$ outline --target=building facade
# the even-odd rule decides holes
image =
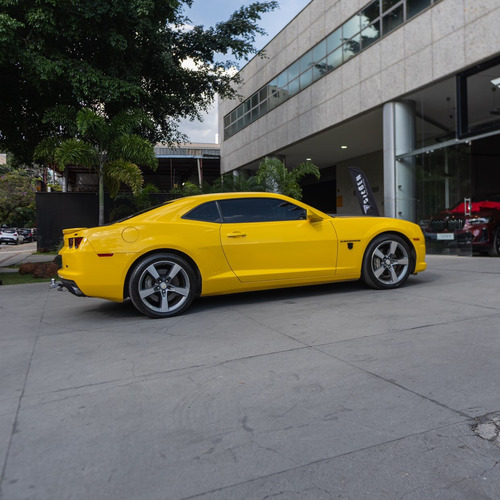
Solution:
[[[357,214],[360,210],[347,167],[355,166],[365,170],[382,214],[419,222],[465,198],[478,198],[500,193],[500,29],[500,2],[496,0],[312,0],[265,48],[265,55],[251,60],[240,72],[244,82],[238,90],[242,100],[221,100],[219,110],[219,131],[221,139],[221,172],[254,172],[265,155],[280,157],[290,169],[309,158],[323,172],[320,181],[304,184],[305,200],[323,210],[340,214]]]

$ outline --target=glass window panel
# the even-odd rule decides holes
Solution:
[[[327,63],[329,70],[333,70],[339,66],[343,63],[343,49],[344,48],[340,47],[329,55],[327,58]]]
[[[277,78],[270,83],[268,85],[268,95],[270,99],[276,93],[278,89],[277,84]]]
[[[277,76],[277,86],[280,88],[284,87],[287,83],[288,82],[287,73],[285,70],[284,72]]]
[[[234,111],[236,110],[232,111],[230,117],[230,121],[232,122],[236,121],[237,117],[236,115],[236,111]]]
[[[211,202],[205,203],[197,207],[186,214],[181,218],[186,219],[200,221],[216,223],[221,223],[222,221],[215,201]]]
[[[240,118],[243,114],[243,106],[240,105],[236,110],[236,114],[237,118]]]
[[[290,83],[288,87],[289,95],[290,96],[294,95],[298,93],[300,89],[299,84],[299,79],[297,78]]]
[[[404,22],[404,13],[403,4],[387,14],[383,18],[383,33],[384,35],[391,31],[400,25]]]
[[[267,99],[267,86],[263,88],[259,91],[259,97],[261,103]]]
[[[309,70],[301,74],[300,79],[300,86],[301,90],[308,86],[312,83],[312,69],[309,69]]]
[[[430,6],[431,2],[431,0],[407,0],[407,19],[408,19],[419,13],[421,11]]]
[[[268,198],[241,198],[243,199],[221,200],[218,202],[222,212],[224,223],[244,223],[261,222],[284,221],[304,220],[307,215],[305,209],[294,204],[279,200]]]
[[[259,109],[258,107],[254,109],[253,109],[251,113],[251,120],[252,122],[257,120],[259,117]]]
[[[360,17],[357,15],[347,21],[343,26],[343,38],[344,40],[352,38],[354,35],[360,31]]]
[[[372,3],[366,8],[361,12],[361,27],[366,27],[372,22],[379,17],[380,13],[380,7],[379,0]]]
[[[297,77],[298,77],[299,73],[299,62],[297,61],[288,68],[288,81],[291,81]]]
[[[258,105],[259,101],[258,94],[258,92],[251,97],[251,106],[252,108]]]
[[[380,37],[380,23],[379,21],[366,28],[361,32],[361,38],[362,48],[366,48]]]
[[[394,6],[402,0],[382,0],[382,12],[385,12]]]
[[[260,114],[261,116],[267,112],[268,110],[268,101],[264,101],[260,106]]]
[[[323,40],[313,48],[313,62],[316,63],[316,62],[321,60],[326,57],[327,52],[326,51],[326,40]]]
[[[327,60],[325,57],[323,60],[316,63],[313,67],[313,80],[315,81],[323,76],[328,72],[327,65]]]
[[[340,28],[335,31],[330,35],[328,36],[327,41],[327,52],[329,53],[341,45],[342,39],[342,29]]]
[[[268,105],[268,110],[270,110],[274,108],[278,105],[277,100],[275,96],[270,96],[267,101]]]
[[[226,115],[224,118],[224,127],[228,127],[230,123],[230,115]]]
[[[344,43],[343,47],[344,51],[344,61],[346,61],[354,56],[358,53],[359,53],[361,46],[360,42],[361,40],[360,35],[356,35],[358,36],[354,37],[350,40]]]
[[[302,73],[307,70],[311,67],[313,61],[313,57],[312,50],[308,52],[303,56],[301,58],[299,61],[300,65],[300,73]]]
[[[276,105],[278,105],[285,101],[288,93],[287,90],[282,88],[279,91],[276,95],[275,99]]]
[[[245,113],[249,111],[251,107],[251,103],[249,99],[247,99],[243,104],[243,112]]]

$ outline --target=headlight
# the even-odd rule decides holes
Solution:
[[[475,217],[477,218],[472,218],[468,220],[469,224],[474,225],[484,224],[488,224],[491,220],[491,218],[487,217]]]

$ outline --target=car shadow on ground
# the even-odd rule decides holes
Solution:
[[[316,285],[275,289],[271,290],[238,293],[196,298],[190,308],[180,316],[185,316],[208,313],[212,313],[233,307],[237,308],[269,303],[278,303],[297,304],[312,297],[323,297],[329,295],[336,298],[355,293],[364,293],[369,294],[380,291],[365,286],[361,281],[350,281]],[[110,318],[138,318],[151,319],[138,312],[129,299],[122,303],[118,303],[105,301],[92,307],[95,312]],[[404,284],[405,288],[418,286],[423,283],[411,279]],[[433,278],[427,279],[426,282],[437,280],[437,275]],[[90,313],[89,308],[85,312]]]

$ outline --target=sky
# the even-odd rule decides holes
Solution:
[[[192,7],[185,9],[185,13],[195,25],[213,26],[218,22],[227,20],[233,12],[242,6],[251,4],[253,0],[194,0]],[[255,45],[259,51],[308,4],[311,0],[279,0],[279,8],[272,12],[263,14],[259,26],[266,31],[268,35],[257,37]],[[181,122],[180,130],[188,136],[190,142],[215,143],[218,125],[217,104],[216,102],[210,112],[205,115],[202,122],[185,120]],[[244,65],[245,61],[240,61],[240,68]]]

